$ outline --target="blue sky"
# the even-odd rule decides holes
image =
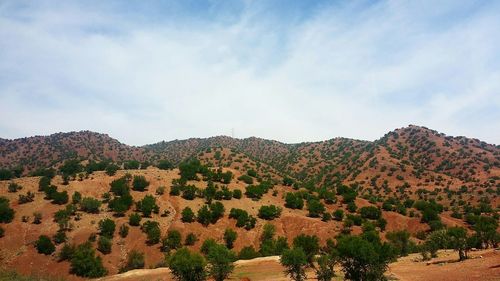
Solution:
[[[410,124],[423,125],[451,135],[465,135],[496,144],[500,141],[500,1],[286,1],[0,1],[0,137],[9,138],[49,134],[61,131],[90,130],[107,133],[125,143],[137,145],[167,140],[230,134],[233,128],[236,137],[255,136],[289,142],[324,140],[339,136],[370,140],[377,139],[390,130]]]

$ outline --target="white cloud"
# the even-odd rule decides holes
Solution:
[[[59,7],[45,6],[14,13],[11,7],[0,6],[0,37],[9,39],[0,41],[0,89],[1,105],[0,134],[5,138],[86,129],[107,133],[129,144],[142,144],[171,139],[229,134],[233,127],[238,137],[256,136],[290,142],[319,140],[340,136],[374,140],[389,130],[409,124],[419,124],[451,134],[465,135],[500,144],[500,53],[500,39],[495,36],[500,27],[500,13],[498,7],[478,7],[468,14],[454,1],[441,6],[402,4],[398,2],[385,2],[369,7],[329,7],[311,14],[302,21],[287,22],[262,13],[262,8],[248,5],[237,21],[194,21],[188,26],[183,22],[162,21],[158,22],[137,21],[100,7],[84,9],[66,4]]]

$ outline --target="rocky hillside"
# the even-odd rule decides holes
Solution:
[[[83,160],[97,160],[110,159],[116,162],[128,160],[148,161],[154,163],[164,159],[176,164],[210,148],[220,147],[244,154],[257,162],[265,164],[280,173],[315,185],[329,185],[337,182],[360,183],[368,183],[375,187],[385,187],[396,188],[404,185],[419,188],[433,188],[437,186],[452,188],[457,188],[463,186],[494,187],[499,183],[500,169],[500,147],[477,140],[463,137],[451,137],[423,127],[410,125],[390,132],[380,139],[373,142],[339,138],[318,142],[291,144],[257,138],[236,139],[224,136],[171,141],[136,147],[125,145],[107,135],[87,131],[55,134],[48,136],[40,136],[11,140],[0,139],[0,166],[4,168],[23,167],[25,174],[39,167],[58,166],[65,160],[77,157]]]

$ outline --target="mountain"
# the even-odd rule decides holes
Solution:
[[[464,137],[452,137],[424,127],[411,125],[390,132],[374,142],[343,138],[336,138],[324,141],[289,144],[254,137],[242,139],[237,139],[225,136],[168,141],[138,147],[126,145],[106,135],[87,131],[54,134],[49,136],[39,136],[10,140],[0,139],[0,166],[5,168],[23,166],[26,173],[41,167],[58,166],[66,160],[77,157],[83,160],[99,160],[110,159],[118,163],[128,160],[148,161],[154,163],[164,159],[176,164],[194,156],[207,149],[219,147],[242,153],[259,163],[267,164],[282,175],[287,175],[301,181],[308,181],[320,185],[327,185],[337,182],[356,183],[369,183],[374,187],[386,187],[397,188],[403,186],[457,188],[463,185],[470,185],[486,187],[495,186],[500,175],[500,147],[477,140]]]

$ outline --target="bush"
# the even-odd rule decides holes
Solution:
[[[129,217],[129,224],[132,226],[139,226],[140,224],[141,219],[142,219],[140,215],[137,213],[132,213]]]
[[[362,207],[360,210],[361,217],[362,217],[366,219],[370,219],[374,220],[379,219],[381,215],[381,210],[374,206],[365,206],[367,207]]]
[[[194,222],[195,220],[195,215],[191,208],[187,207],[186,207],[182,210],[181,214],[181,218],[182,222],[189,223]]]
[[[307,202],[308,216],[311,217],[320,217],[323,213],[325,211],[325,207],[324,206],[319,200],[315,199],[311,199]]]
[[[289,192],[285,194],[285,207],[293,209],[302,209],[304,205],[304,203],[302,197],[299,193],[295,193]]]
[[[159,207],[156,203],[156,199],[151,195],[146,195],[142,200],[137,202],[136,204],[137,208],[137,210],[142,212],[144,217],[150,217],[152,212],[157,213],[159,212]]]
[[[412,250],[412,244],[409,238],[410,238],[410,234],[407,230],[403,230],[399,231],[389,232],[385,235],[387,239],[393,247],[395,249],[398,256],[407,256]]]
[[[35,194],[30,191],[28,191],[26,195],[20,194],[19,197],[18,202],[19,204],[23,204],[31,202],[35,201],[34,200]]]
[[[0,238],[4,237],[5,233],[5,231],[0,225]]]
[[[144,253],[140,252],[136,250],[133,250],[128,253],[127,257],[127,261],[125,265],[118,271],[123,272],[124,272],[135,269],[140,269],[144,268],[145,264]]]
[[[195,244],[198,240],[197,236],[193,233],[188,233],[186,236],[184,244],[187,246],[191,246]]]
[[[272,220],[280,217],[282,209],[274,205],[270,205],[268,206],[265,205],[261,206],[258,212],[258,217],[262,219],[268,220]]]
[[[260,254],[255,250],[253,246],[244,246],[240,251],[238,255],[238,259],[243,260],[247,260],[256,258],[260,256]]]
[[[111,253],[112,247],[112,240],[109,238],[105,236],[100,236],[98,240],[98,244],[97,249],[104,254],[108,254]]]
[[[205,259],[200,255],[196,253],[192,253],[186,248],[182,248],[177,251],[170,257],[168,262],[172,275],[174,275],[177,280],[185,280],[200,281],[205,280],[206,276],[205,268],[206,264]]]
[[[247,175],[242,175],[236,179],[238,179],[238,180],[242,181],[247,184],[253,184],[253,178],[251,176]]]
[[[172,230],[168,231],[167,235],[162,241],[162,251],[167,252],[180,248],[182,245],[182,237],[180,232],[176,230]]]
[[[158,222],[152,221],[147,221],[142,225],[143,232],[145,232],[147,236],[147,244],[149,245],[153,245],[159,243],[161,238],[161,230]]]
[[[74,176],[78,173],[82,171],[83,171],[83,167],[78,159],[72,159],[64,162],[64,163],[59,169],[59,170],[63,176],[69,177],[70,176]]]
[[[228,249],[232,249],[233,247],[234,242],[237,238],[237,233],[233,230],[229,228],[226,228],[226,229],[223,236],[225,243],[225,244]]]
[[[95,255],[95,251],[94,250],[89,242],[77,246],[71,258],[71,273],[81,277],[92,278],[102,277],[107,274],[107,271],[102,264],[101,258]]]
[[[164,170],[169,170],[174,168],[174,166],[167,160],[160,160],[157,166],[159,169]]]
[[[120,168],[116,165],[112,163],[109,163],[106,167],[105,171],[108,176],[112,176],[116,174],[116,173],[119,169]]]
[[[88,213],[99,213],[99,210],[101,206],[101,202],[98,200],[94,198],[90,197],[84,197],[81,201],[80,206],[81,210]]]
[[[58,255],[58,260],[59,262],[67,260],[71,260],[75,252],[76,248],[74,245],[65,243],[61,249],[61,250]]]
[[[233,198],[237,199],[241,199],[242,197],[242,191],[238,189],[234,189],[233,192]]]
[[[49,237],[45,235],[41,235],[37,241],[35,242],[35,246],[38,252],[38,253],[48,255],[52,254],[55,250],[55,246],[54,245]]]
[[[99,226],[100,235],[111,239],[114,235],[115,229],[116,226],[114,221],[108,218],[104,219],[102,219],[99,223],[98,228]]]
[[[130,160],[123,163],[124,169],[129,170],[135,170],[140,168],[140,162],[135,160]]]
[[[230,211],[229,218],[232,218],[237,220],[236,225],[238,227],[243,227],[248,230],[254,228],[256,223],[256,219],[252,216],[250,216],[245,210],[233,208]]]
[[[33,215],[34,218],[33,223],[36,224],[40,224],[42,220],[42,214],[39,212],[34,212]]]
[[[8,188],[8,192],[13,193],[14,193],[22,189],[22,186],[16,183],[12,182],[10,184],[9,182]]]
[[[78,204],[80,203],[82,199],[82,194],[77,191],[73,193],[72,198],[72,203],[74,204]]]
[[[69,199],[69,197],[67,191],[63,191],[61,192],[55,192],[51,194],[52,202],[52,203],[56,204],[61,205],[68,203]]]
[[[333,214],[334,219],[338,221],[342,221],[344,216],[344,211],[340,209],[338,209],[334,211]]]
[[[195,186],[191,185],[187,185],[189,186],[185,186],[182,192],[182,198],[188,200],[194,200],[196,197],[196,193],[198,189]]]
[[[148,182],[144,176],[139,176],[137,175],[133,177],[132,189],[136,191],[145,191],[147,187],[148,187],[150,183]]]
[[[123,224],[120,226],[119,233],[122,238],[126,238],[128,235],[129,231],[129,227],[127,225]]]
[[[4,197],[0,197],[0,223],[9,223],[13,220],[15,212],[13,209],[9,207],[9,201],[8,199]]]

